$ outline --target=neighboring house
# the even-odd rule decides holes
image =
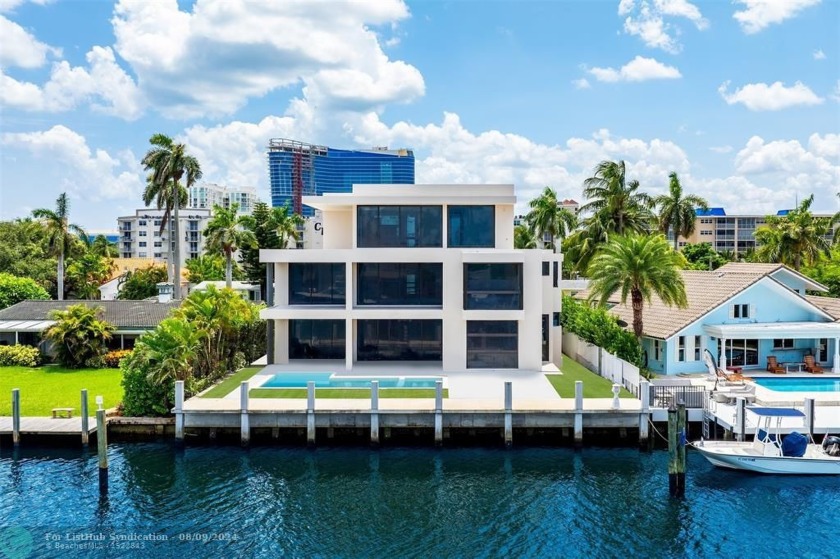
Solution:
[[[129,272],[133,272],[139,269],[147,267],[154,263],[145,258],[116,258],[113,260],[115,268],[111,275],[110,279],[99,287],[100,296],[100,300],[116,300],[122,283]]]
[[[261,301],[260,286],[259,284],[254,284],[238,281],[233,281],[231,285],[232,289],[240,294],[244,298],[250,301]],[[226,281],[204,281],[190,288],[190,292],[197,291],[203,291],[207,290],[208,286],[212,285],[218,289],[222,289],[226,287]]]
[[[651,302],[645,302],[643,314],[644,332],[642,343],[648,368],[657,373],[669,375],[706,371],[702,354],[707,349],[723,368],[730,367],[765,370],[768,356],[775,356],[780,363],[801,363],[805,355],[814,355],[817,362],[836,373],[840,373],[840,321],[840,305],[834,299],[806,295],[806,291],[827,291],[824,286],[783,265],[768,264],[730,263],[714,271],[682,271],[689,305],[684,309],[666,306],[655,295]],[[612,302],[611,312],[629,325],[633,322],[631,306],[619,304],[617,295]],[[584,300],[588,293],[582,292],[576,296]]]
[[[103,319],[115,326],[115,331],[109,345],[110,349],[130,349],[134,347],[135,340],[144,333],[155,328],[171,311],[179,306],[179,301],[163,303],[153,300],[129,301],[104,301],[70,300],[60,301],[28,300],[18,303],[0,311],[0,345],[24,345],[41,346],[41,333],[55,322],[49,318],[51,310],[64,310],[71,305],[80,304],[102,308],[104,312]]]
[[[323,212],[323,248],[307,250],[260,250],[260,258],[274,275],[275,292],[260,315],[273,326],[273,351],[269,348],[269,364],[302,359],[335,359],[348,370],[365,361],[411,362],[447,372],[484,368],[540,371],[545,362],[560,363],[561,351],[559,273],[562,255],[546,250],[517,250],[513,248],[513,218],[516,199],[513,185],[354,185],[352,192],[305,197],[302,203]]]

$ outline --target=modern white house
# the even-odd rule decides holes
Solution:
[[[444,372],[488,369],[540,371],[546,362],[559,365],[561,358],[561,329],[559,324],[561,255],[548,250],[517,250],[513,248],[513,221],[516,198],[513,185],[354,185],[352,192],[303,197],[303,203],[321,212],[323,239],[320,249],[260,250],[260,260],[269,264],[269,284],[275,286],[261,315],[273,329],[267,363],[284,365],[297,360],[334,360],[348,370],[369,361],[411,363]]]

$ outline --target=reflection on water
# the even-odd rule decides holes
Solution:
[[[99,496],[96,454],[73,449],[25,449],[0,453],[0,557],[183,556],[199,548],[198,556],[313,557],[639,557],[778,556],[779,537],[784,534],[787,550],[803,556],[826,557],[834,520],[840,516],[840,484],[836,478],[759,477],[714,469],[695,453],[689,453],[687,497],[680,501],[667,498],[666,453],[640,453],[633,450],[588,449],[577,453],[569,449],[459,450],[405,449],[318,449],[188,447],[184,450],[158,443],[112,445],[110,459],[110,482],[107,496]],[[105,538],[97,541],[73,541],[88,535]]]

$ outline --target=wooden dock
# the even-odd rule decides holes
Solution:
[[[59,435],[66,436],[71,435],[82,436],[82,418],[76,417],[68,419],[64,418],[55,419],[48,417],[20,417],[20,432],[21,436],[32,435]],[[12,417],[0,417],[0,435],[12,435],[13,429]],[[96,430],[96,417],[90,417],[88,423],[88,434],[93,434]]]

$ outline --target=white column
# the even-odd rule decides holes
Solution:
[[[726,344],[727,340],[724,338],[719,338],[720,346],[719,348],[721,357],[720,358],[720,368],[726,371],[727,364],[725,350],[726,352]]]
[[[840,372],[840,337],[834,339],[834,354],[832,372],[836,374]]]

